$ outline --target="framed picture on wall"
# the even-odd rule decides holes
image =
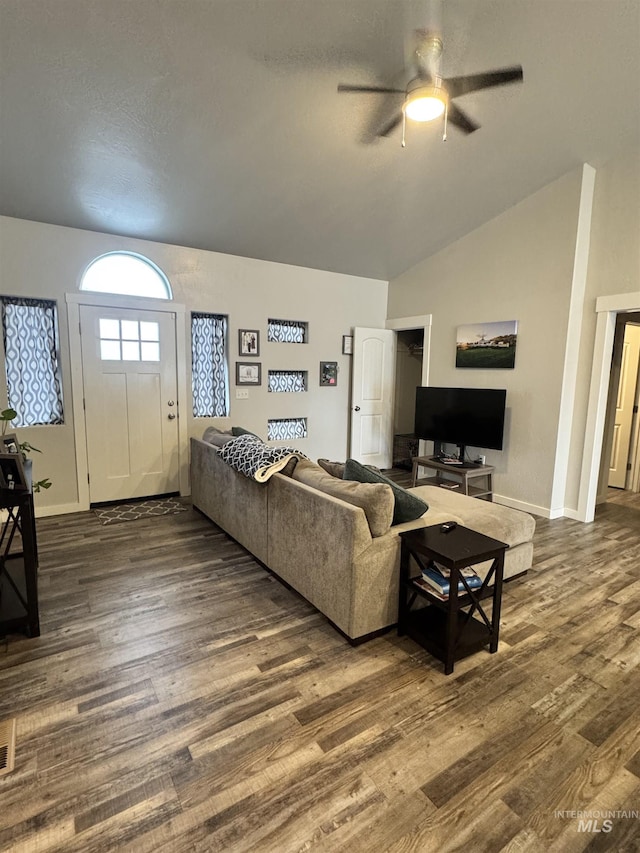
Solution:
[[[257,386],[261,385],[261,364],[253,362],[249,363],[241,362],[236,362],[236,385],[252,385]]]
[[[334,361],[330,362],[324,361],[320,363],[320,386],[333,386],[337,385],[338,364]]]
[[[515,361],[518,321],[504,321],[473,324],[457,327],[456,344],[456,359],[455,364],[456,368],[512,369],[515,365]]]
[[[342,340],[342,354],[351,355],[353,354],[353,336],[349,335],[343,335]]]
[[[0,442],[0,452],[5,453],[19,453],[20,451],[19,443],[16,434],[12,433],[7,433],[2,436]]]
[[[8,490],[25,490],[28,488],[24,471],[21,453],[0,453],[0,454],[0,488]]]
[[[259,357],[259,331],[257,330],[239,329],[239,355],[246,357]]]

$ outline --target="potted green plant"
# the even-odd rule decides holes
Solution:
[[[44,489],[49,489],[52,484],[48,477],[38,481],[33,481],[32,476],[32,460],[27,457],[27,453],[36,452],[40,453],[43,452],[26,441],[17,443],[24,462],[26,476],[31,482],[31,487],[32,491],[37,493]],[[8,408],[0,412],[0,420],[2,423],[2,436],[5,436],[9,425],[17,416],[17,412],[13,408]]]

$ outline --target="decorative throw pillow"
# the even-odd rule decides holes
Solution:
[[[252,435],[258,438],[260,437],[251,431],[250,431],[238,426],[233,426],[231,430],[233,436],[237,437],[243,435]]]
[[[378,537],[387,533],[391,525],[394,503],[393,493],[386,485],[365,483],[349,482],[337,478],[329,474],[318,465],[307,459],[300,459],[297,464],[291,478],[319,491],[363,509],[373,538]]]
[[[339,479],[343,479],[345,463],[331,461],[327,459],[322,458],[317,460],[318,465],[331,475]]]
[[[380,483],[390,486],[394,495],[394,504],[393,525],[417,519],[429,509],[428,504],[420,498],[399,486],[383,474],[373,470],[369,467],[365,466],[353,459],[347,459],[345,466],[344,479],[365,483]]]
[[[223,431],[211,426],[206,428],[202,436],[202,440],[217,447],[222,447],[228,441],[234,437],[231,431]]]

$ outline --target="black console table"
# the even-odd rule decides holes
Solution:
[[[445,664],[445,674],[452,674],[455,661],[488,645],[490,652],[496,653],[498,646],[504,560],[507,544],[459,525],[446,532],[440,524],[401,533],[401,572],[399,594],[398,635],[406,634]],[[411,561],[421,570],[429,560],[434,560],[450,570],[450,595],[445,601],[414,582],[417,577]],[[491,559],[493,561],[480,589],[469,588],[459,570]],[[491,615],[487,613],[482,602],[491,600]],[[465,588],[461,593],[457,590],[461,581]],[[414,608],[418,602],[424,606]]]
[[[12,632],[26,633],[30,637],[40,636],[37,582],[37,569],[38,563],[33,498],[30,491],[0,489],[0,507],[7,515],[0,532],[0,637]]]

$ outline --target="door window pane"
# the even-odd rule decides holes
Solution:
[[[139,332],[139,325],[138,321],[121,320],[121,327],[122,331],[121,336],[123,340],[139,340],[140,337]]]
[[[140,339],[143,341],[159,341],[159,324],[155,322],[140,321]]]
[[[100,339],[108,339],[117,340],[120,338],[119,321],[112,319],[99,319]]]
[[[140,361],[140,348],[138,342],[122,341],[122,360],[131,361]]]
[[[144,361],[160,361],[159,348],[159,343],[155,342],[147,342],[143,341],[141,344],[141,359]]]
[[[100,351],[102,360],[151,361],[160,362],[159,329],[159,322],[144,321],[120,320],[100,318],[99,322],[100,338]]]
[[[120,341],[102,340],[100,342],[100,351],[102,360],[121,360],[120,345]]]

